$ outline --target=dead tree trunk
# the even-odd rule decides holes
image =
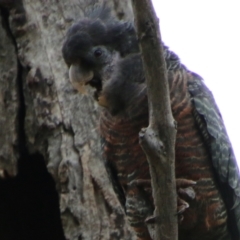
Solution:
[[[48,0],[24,0],[20,1],[6,0],[0,0],[1,15],[0,22],[0,148],[0,175],[6,179],[0,181],[0,222],[1,226],[0,239],[64,239],[61,227],[61,222],[66,239],[72,240],[89,239],[135,239],[130,231],[122,209],[113,191],[107,176],[101,156],[98,129],[98,114],[96,105],[90,97],[77,94],[68,82],[67,69],[62,59],[61,50],[62,44],[66,31],[73,22],[82,17],[89,8],[95,7],[103,1],[86,0],[82,1]],[[108,0],[108,4],[118,17],[127,19],[131,17],[131,9],[129,1],[118,1]],[[58,206],[58,197],[60,204],[60,213]],[[14,179],[8,177],[17,175]],[[36,152],[41,154],[30,155]],[[48,173],[53,177],[55,184]]]

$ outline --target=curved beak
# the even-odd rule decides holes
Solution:
[[[93,71],[87,71],[82,68],[78,65],[80,64],[73,64],[70,66],[69,73],[69,78],[71,83],[74,88],[78,90],[82,94],[86,92],[85,86],[91,79],[92,81],[93,75],[94,77]]]

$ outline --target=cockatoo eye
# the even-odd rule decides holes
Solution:
[[[100,57],[102,54],[102,50],[101,49],[97,49],[97,51],[96,49],[94,53],[95,57]]]

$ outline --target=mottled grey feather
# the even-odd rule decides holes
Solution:
[[[236,227],[238,231],[238,234],[240,234],[240,178],[238,166],[235,158],[234,153],[223,122],[221,115],[211,92],[205,85],[201,78],[197,74],[193,81],[189,81],[188,87],[196,110],[195,114],[195,118],[206,142],[208,144],[212,160],[213,166],[220,180],[219,184],[221,189],[223,183],[227,183],[225,185],[226,190],[225,195],[222,192],[224,198],[227,203],[231,203],[233,205],[229,207],[229,212],[233,212],[236,222]]]

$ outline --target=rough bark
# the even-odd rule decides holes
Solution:
[[[138,36],[143,59],[145,75],[147,80],[149,111],[149,124],[148,128],[144,129],[140,132],[140,143],[147,156],[150,168],[155,209],[154,215],[156,220],[155,235],[155,240],[174,240],[178,238],[177,221],[177,209],[175,175],[175,153],[174,151],[176,132],[174,121],[171,110],[166,67],[163,52],[163,48],[161,44],[161,37],[157,18],[152,5],[151,0],[132,0],[135,19],[135,24],[138,32]]]
[[[61,54],[61,48],[66,31],[74,21],[84,16],[86,12],[103,1],[85,0],[74,1],[56,0],[36,0],[8,1],[0,1],[1,13],[1,21],[5,21],[6,27],[0,26],[0,123],[5,128],[0,128],[0,169],[6,175],[16,175],[17,159],[23,157],[21,152],[23,148],[30,154],[37,151],[43,155],[47,169],[55,181],[59,197],[62,223],[66,239],[76,240],[83,239],[135,239],[130,230],[123,211],[114,193],[102,160],[98,130],[98,116],[97,107],[90,95],[80,96],[70,85],[68,79],[68,71]],[[107,3],[116,15],[123,19],[131,19],[131,10],[129,1],[109,1]],[[26,165],[36,160],[29,159],[21,164],[23,169],[33,170]],[[34,189],[43,187],[40,185],[34,185]],[[47,183],[41,180],[43,185]],[[54,191],[53,187],[48,191]],[[21,190],[26,186],[23,184]]]
[[[0,20],[0,87],[0,147],[0,173],[3,177],[5,171],[10,175],[16,175],[16,169],[17,159],[18,155],[16,149],[13,147],[17,145],[18,125],[18,111],[19,107],[18,84],[17,80],[18,76],[18,70],[17,57],[13,40],[11,38],[7,29],[7,24],[2,17]],[[1,15],[3,16],[5,13],[1,10]]]

